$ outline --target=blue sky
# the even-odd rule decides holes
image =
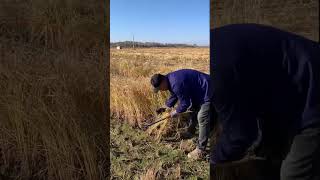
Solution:
[[[183,43],[203,45],[209,45],[209,0],[110,0],[110,30],[111,42],[132,40],[133,33],[136,41],[146,42],[175,43]]]

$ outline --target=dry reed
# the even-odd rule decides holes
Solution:
[[[1,120],[0,127],[0,173],[7,178],[20,179],[102,179],[107,176],[106,132],[104,127],[106,122],[103,106],[105,97],[103,90],[106,66],[103,60],[104,53],[102,47],[105,33],[103,27],[103,5],[98,1],[81,2],[77,0],[59,1],[48,0],[50,1],[30,0],[32,1],[3,2],[0,6],[1,23],[0,28],[0,116]]]

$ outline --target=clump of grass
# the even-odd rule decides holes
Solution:
[[[180,143],[179,149],[184,152],[188,153],[195,149],[196,147],[195,143],[191,140],[182,140]]]
[[[141,180],[156,180],[156,178],[157,172],[155,168],[151,168],[147,170],[146,174],[141,176]]]

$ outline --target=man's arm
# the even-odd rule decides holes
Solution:
[[[248,149],[256,139],[258,134],[258,128],[257,121],[254,115],[249,111],[242,106],[234,104],[228,105],[222,106],[217,108],[218,110],[219,117],[221,117],[222,129],[223,129],[222,133],[213,149],[212,148],[210,163],[213,164],[228,162],[238,160],[244,157],[246,152]]]
[[[191,104],[191,99],[189,94],[189,90],[185,88],[183,86],[176,90],[177,92],[177,96],[179,101],[179,105],[176,110],[177,113],[181,113],[187,111],[188,107],[189,108]]]
[[[176,96],[177,95],[172,93],[168,100],[165,102],[167,103],[165,103],[167,107],[171,108],[175,105],[178,100],[178,97]]]
[[[252,95],[248,96],[253,89],[252,86],[247,86],[248,81],[247,77],[255,77],[257,78],[253,72],[258,71],[258,68],[248,68],[247,64],[240,64],[242,58],[247,58],[247,50],[243,44],[242,32],[237,36],[231,36],[233,31],[229,28],[225,30],[222,28],[211,31],[210,42],[210,73],[212,81],[213,102],[217,111],[219,121],[222,127],[222,132],[215,146],[211,150],[210,163],[213,164],[228,162],[240,159],[244,156],[246,151],[254,141],[258,133],[258,129],[255,114],[250,114],[255,111],[248,107],[254,107],[252,99]]]

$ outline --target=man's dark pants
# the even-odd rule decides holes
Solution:
[[[207,145],[208,140],[210,135],[211,128],[210,115],[210,102],[205,102],[205,103],[201,105],[201,107],[195,110],[195,113],[192,113],[190,119],[188,129],[188,131],[193,133],[195,131],[197,123],[198,125],[199,123],[199,134],[197,147],[202,150],[205,150]]]
[[[320,125],[311,127],[305,129],[294,137],[289,151],[281,166],[281,173],[280,171],[281,180],[320,180]]]

